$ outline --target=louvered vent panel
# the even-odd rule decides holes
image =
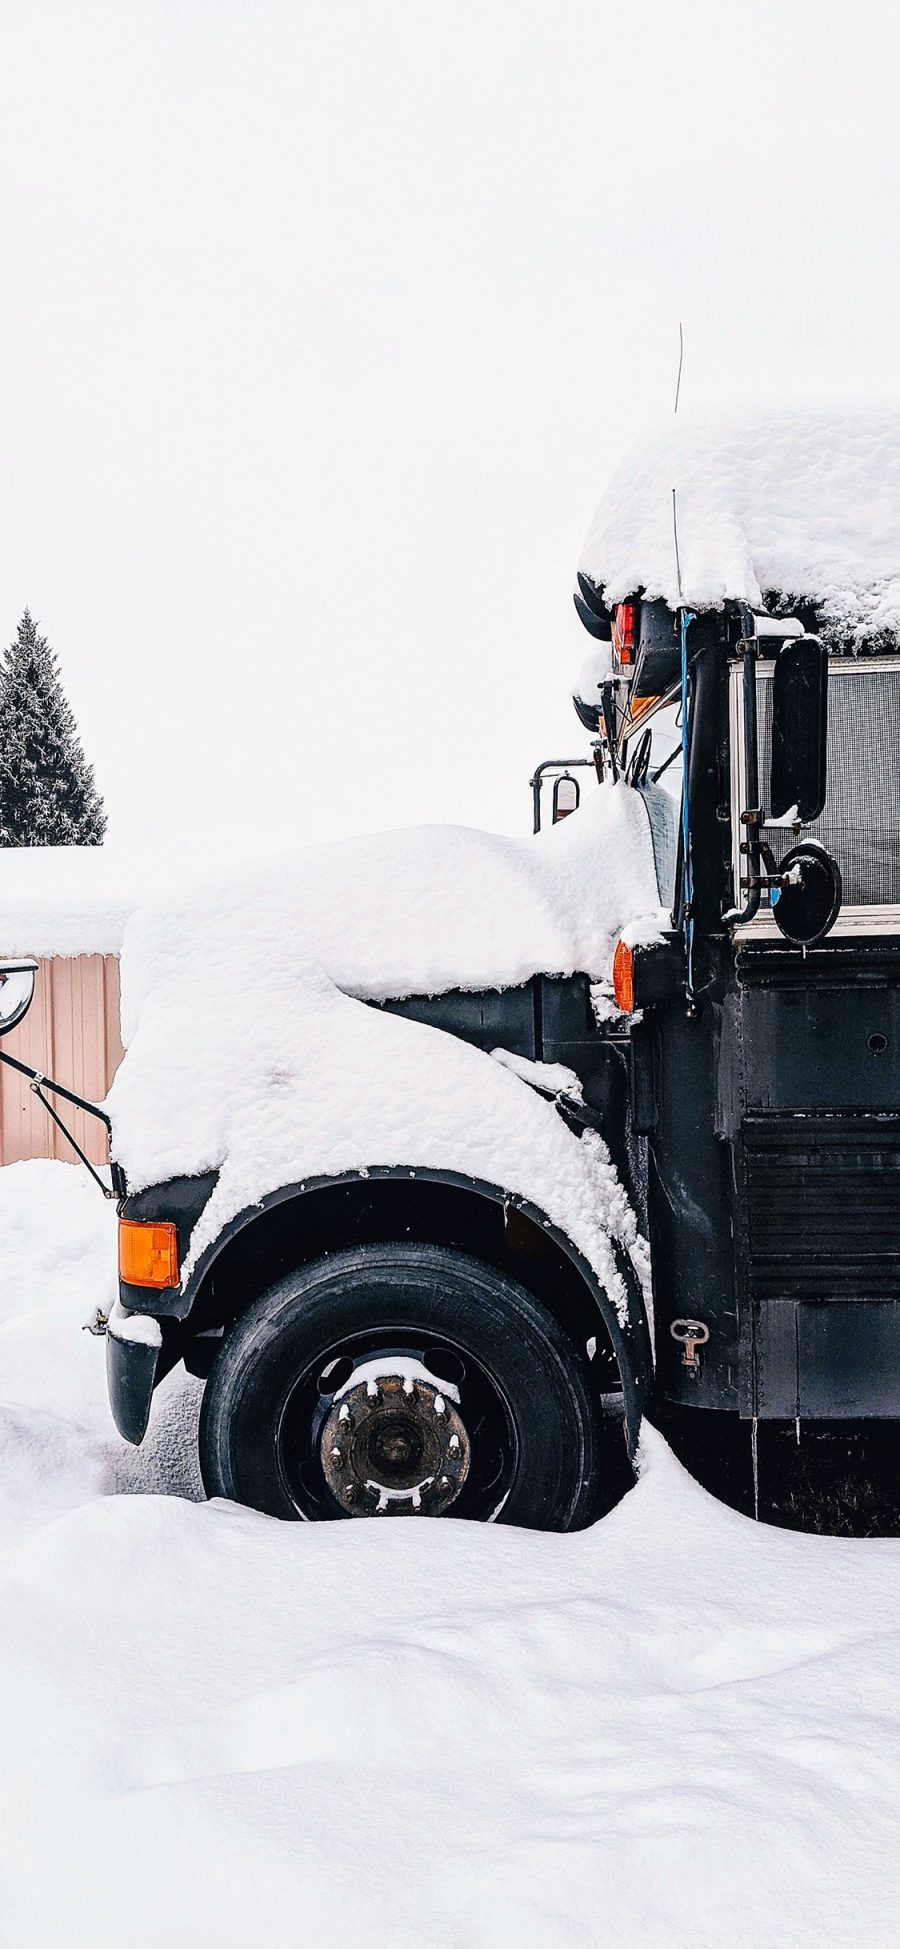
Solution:
[[[821,818],[804,828],[804,838],[815,837],[835,856],[842,871],[844,905],[871,905],[900,903],[900,773],[896,753],[896,729],[900,712],[900,665],[868,667],[864,659],[831,660],[829,678],[826,803]],[[758,679],[759,780],[769,780],[771,768],[772,677],[761,673]],[[784,829],[764,825],[763,834],[780,859],[790,841]]]
[[[749,1255],[749,1293],[751,1300],[900,1299],[900,1117],[799,1116],[747,1118],[743,1126]]]

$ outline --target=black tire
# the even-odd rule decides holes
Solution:
[[[202,1479],[208,1495],[226,1497],[278,1517],[320,1520],[367,1512],[342,1508],[328,1489],[316,1441],[325,1408],[334,1409],[337,1377],[381,1353],[425,1349],[429,1372],[460,1377],[460,1413],[474,1429],[470,1474],[448,1513],[560,1532],[584,1526],[597,1511],[601,1447],[600,1417],[587,1387],[587,1364],[552,1316],[527,1290],[489,1266],[457,1250],[400,1242],[362,1245],[301,1267],[265,1291],[231,1327],[214,1362],[203,1400],[199,1434]]]

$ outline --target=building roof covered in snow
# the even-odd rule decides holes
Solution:
[[[900,402],[675,417],[640,440],[614,475],[594,517],[579,566],[611,604],[643,591],[648,598],[708,609],[733,598],[757,607],[775,597],[813,604],[824,632],[857,647],[900,635]],[[679,583],[673,516],[674,488],[681,578]]]
[[[0,957],[28,953],[43,957],[118,952],[127,919],[143,895],[144,882],[136,862],[106,846],[62,846],[52,847],[0,847]]]
[[[119,953],[128,917],[147,899],[166,898],[209,871],[222,870],[223,858],[208,855],[186,835],[179,847],[138,841],[87,846],[77,845],[0,847],[0,958],[29,953],[42,958]]]

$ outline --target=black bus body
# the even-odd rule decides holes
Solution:
[[[755,616],[738,604],[694,616],[639,599],[607,614],[600,594],[583,583],[578,608],[610,652],[608,677],[578,713],[596,737],[595,757],[628,788],[659,798],[665,751],[649,735],[667,723],[668,747],[687,759],[658,864],[670,918],[657,938],[623,945],[618,1015],[598,1020],[588,979],[539,976],[515,990],[414,997],[379,1005],[475,1044],[576,1071],[584,1099],[554,1105],[574,1128],[601,1128],[650,1245],[652,1320],[629,1268],[629,1316],[621,1325],[576,1250],[535,1212],[497,1187],[411,1167],[285,1187],[228,1226],[184,1281],[156,1291],[123,1281],[121,1314],[158,1320],[159,1342],[110,1327],[107,1343],[111,1405],[121,1433],[142,1440],[154,1387],[177,1361],[214,1380],[204,1439],[206,1486],[279,1513],[313,1518],[374,1513],[450,1513],[568,1528],[592,1519],[612,1497],[590,1478],[608,1468],[595,1428],[619,1394],[631,1454],[642,1414],[703,1413],[735,1423],[894,1420],[900,1413],[900,656],[879,643],[852,654],[815,636],[816,616],[783,603]],[[281,1458],[266,1472],[261,1451],[281,1441],[293,1384],[272,1356],[270,1383],[282,1404],[270,1426],[264,1396],[244,1400],[241,1364],[264,1363],[275,1312],[295,1281],[297,1308],[324,1321],[310,1360],[319,1377],[303,1411],[304,1489]],[[340,1391],[320,1376],[348,1372],[367,1349],[360,1298],[370,1274],[383,1298],[370,1350],[382,1358],[368,1419],[362,1384],[347,1395],[369,1431],[350,1486],[341,1486]],[[122,1195],[124,1221],[173,1227],[180,1263],[216,1179],[212,1173]],[[421,1474],[440,1386],[465,1367],[455,1447],[466,1477]],[[546,1405],[537,1358],[517,1399],[503,1349],[542,1330],[568,1404]],[[465,1278],[506,1323],[493,1348],[479,1343]],[[445,1276],[450,1321],[444,1333],[427,1297]],[[567,1430],[577,1458],[542,1465]],[[330,1339],[327,1287],[345,1310]],[[399,1293],[396,1328],[384,1310],[390,1289]]]

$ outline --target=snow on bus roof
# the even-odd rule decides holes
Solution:
[[[717,607],[730,598],[757,606],[773,595],[815,603],[825,630],[854,643],[900,633],[900,402],[888,401],[680,417],[660,425],[636,444],[609,484],[592,523],[579,566],[612,603],[638,593],[697,608]],[[680,590],[673,532],[673,488],[676,492]]]

